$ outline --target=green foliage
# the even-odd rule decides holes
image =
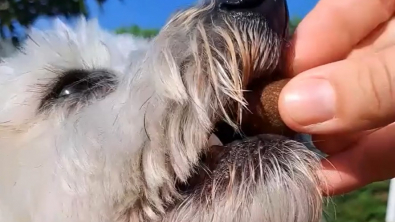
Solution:
[[[151,38],[157,35],[159,31],[159,29],[143,29],[136,25],[134,25],[128,28],[121,28],[117,30],[116,29],[116,33],[120,34],[124,33],[128,33],[137,36],[147,38]]]
[[[144,29],[140,27],[137,25],[132,25],[134,26],[120,28],[116,30],[116,33],[120,34],[124,33],[128,33],[137,36],[147,38],[151,38],[157,35],[159,31],[159,29]],[[295,17],[290,20],[290,27],[289,25],[290,30],[290,34],[293,34],[294,31],[297,26],[301,20],[301,18],[297,17]]]
[[[137,25],[133,25],[133,26],[125,28],[125,27],[117,29],[116,32],[116,33],[120,34],[124,33],[128,33],[137,36],[147,38],[151,38],[157,35],[159,31],[159,29],[144,29],[140,27]],[[301,20],[301,18],[297,17],[295,17],[290,20],[290,27],[289,25],[290,30],[290,34],[293,34],[294,31],[297,26]]]
[[[337,197],[333,199],[333,203],[328,204],[326,211],[326,222],[381,222],[385,221],[387,202],[389,187],[389,181],[384,181],[371,184],[360,189],[345,195]]]
[[[15,34],[15,26],[19,23],[22,27],[26,28],[30,26],[35,22],[38,17],[43,16],[47,16],[51,17],[56,16],[63,16],[67,18],[82,15],[89,16],[85,0],[0,0],[0,31],[1,37],[5,38],[5,31],[9,31],[11,34]],[[101,5],[107,0],[96,0],[97,4]]]
[[[290,19],[289,29],[290,31],[291,36],[294,32],[297,26],[298,26],[302,19],[299,17],[294,17]]]

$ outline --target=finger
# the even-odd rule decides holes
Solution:
[[[328,155],[331,155],[339,153],[350,147],[362,138],[367,136],[377,130],[370,130],[368,131],[359,132],[353,133],[340,134],[326,135],[313,135],[312,138],[315,147],[323,152]]]
[[[331,156],[322,162],[323,169],[318,172],[320,176],[324,181],[322,189],[326,195],[332,196],[346,193],[364,186],[370,183],[378,181],[390,179],[395,176],[395,164],[394,166],[395,157],[393,154],[395,151],[394,143],[395,145],[395,125],[393,124],[373,133],[369,136],[363,139],[354,147],[346,150],[340,154]]]
[[[378,27],[357,45],[353,50],[347,57],[349,58],[362,57],[368,54],[376,53],[395,44],[395,17],[391,17],[393,18],[389,21],[382,24]]]
[[[388,20],[392,15],[395,10],[395,1],[391,0],[372,0],[368,1],[352,0],[343,1],[321,0],[311,12],[302,21],[297,28],[294,40],[295,48],[294,73],[296,74],[311,68],[331,62],[340,60],[345,58],[355,45],[365,37],[380,24]]]
[[[310,134],[333,134],[355,132],[377,128],[384,126],[395,121],[395,92],[394,88],[395,78],[395,64],[391,62],[395,56],[395,46],[382,51],[367,57],[355,59],[345,60],[306,71],[290,80],[280,93],[279,104],[279,112],[284,122],[292,129],[298,132]]]

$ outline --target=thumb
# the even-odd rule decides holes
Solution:
[[[375,54],[370,55],[366,57],[353,58],[329,64],[312,69],[300,74],[295,77],[285,86],[280,95],[279,104],[279,109],[281,117],[288,126],[296,131],[307,133],[316,134],[342,133],[372,129],[389,124],[395,120],[395,64],[390,61],[395,57],[395,45]]]

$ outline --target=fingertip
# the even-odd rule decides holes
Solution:
[[[294,80],[292,78],[284,87],[280,93],[278,104],[279,113],[282,120],[289,128],[297,132],[304,133],[310,133],[305,131],[304,126],[299,124],[299,123],[292,118],[289,112],[288,103],[289,97],[288,93],[289,83]]]
[[[279,99],[279,111],[281,117],[287,126],[296,131],[304,133],[315,133],[313,125],[315,125],[333,118],[335,111],[335,92],[330,82],[323,78],[315,76],[316,70],[310,70],[291,79],[285,87],[281,91]]]

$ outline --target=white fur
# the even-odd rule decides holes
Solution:
[[[136,88],[134,94],[125,94],[127,84],[121,84],[119,88],[105,99],[82,109],[78,113],[67,118],[61,109],[46,116],[36,114],[43,88],[59,74],[50,70],[65,70],[75,68],[87,69],[94,68],[110,68],[122,82],[131,82],[129,78],[136,78],[136,83],[145,76],[131,76],[143,57],[139,54],[145,53],[149,43],[142,39],[126,35],[117,35],[101,30],[96,21],[81,21],[74,30],[57,20],[54,29],[48,32],[33,30],[25,46],[25,51],[5,60],[0,66],[0,222],[108,221],[110,205],[122,195],[128,184],[125,180],[130,172],[124,166],[141,146],[144,138],[142,112],[141,107],[153,90],[150,86]],[[123,136],[132,138],[128,141],[123,140]],[[118,173],[123,173],[125,177],[120,177]]]

